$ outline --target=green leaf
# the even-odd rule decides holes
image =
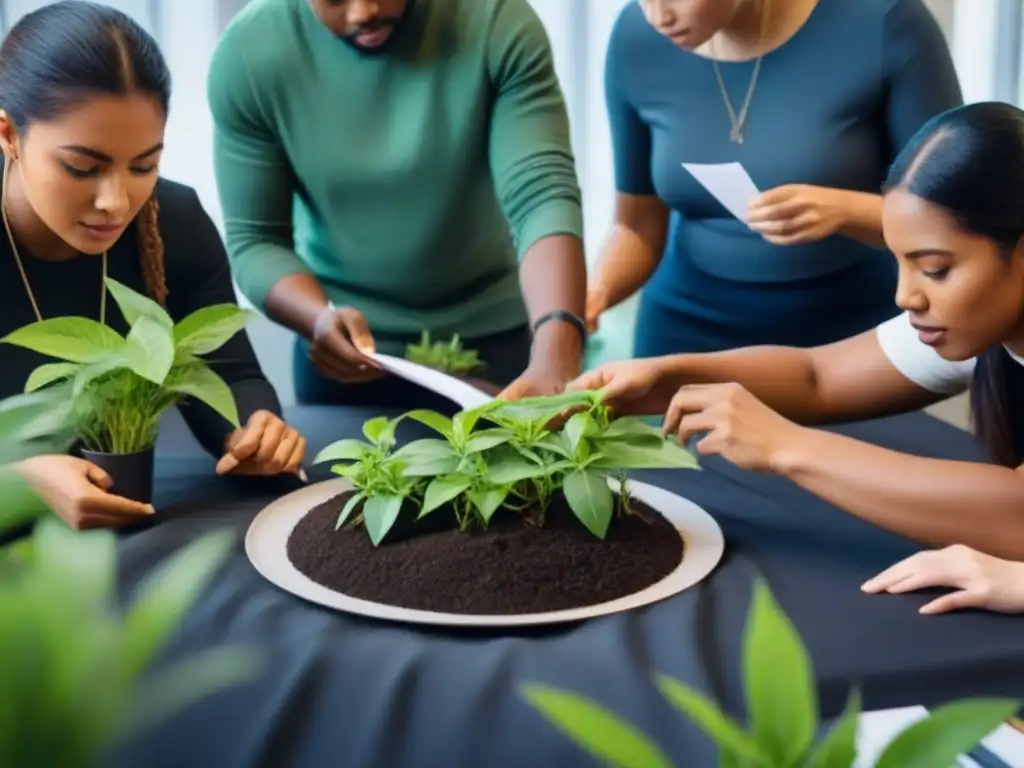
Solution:
[[[800,637],[764,582],[758,581],[754,587],[753,603],[744,641],[744,665],[747,705],[753,733],[762,750],[778,765],[790,765],[812,745],[818,728],[818,710],[817,691],[810,658]]]
[[[770,762],[753,736],[745,732],[739,724],[722,711],[706,697],[668,676],[660,675],[657,679],[658,688],[670,703],[696,723],[719,747],[721,751],[729,753],[760,766],[774,768],[774,764]]]
[[[424,438],[407,443],[393,453],[393,458],[398,459],[443,458],[459,458],[453,447],[447,440],[432,438]]]
[[[367,499],[363,506],[363,519],[372,542],[377,547],[393,526],[397,519],[404,501],[402,496],[374,496]]]
[[[663,440],[659,445],[653,445],[645,443],[637,444],[601,441],[600,445],[601,459],[595,463],[595,467],[615,470],[626,469],[674,469],[678,468],[699,469],[699,464],[689,451],[668,440]]]
[[[581,440],[590,434],[595,431],[596,425],[591,415],[585,412],[581,412],[576,414],[569,418],[564,427],[563,432],[567,440],[570,447],[574,453],[578,450]]]
[[[0,400],[0,464],[16,461],[33,453],[38,454],[40,449],[50,452],[62,452],[71,440],[73,432],[71,418],[73,404],[67,392],[68,388],[64,384],[31,393],[23,393]]]
[[[850,694],[843,714],[830,730],[815,752],[809,768],[832,768],[853,766],[857,757],[857,740],[861,703],[859,694],[855,689]]]
[[[373,449],[371,445],[357,439],[342,439],[329,445],[319,452],[313,460],[314,464],[337,461],[358,461],[368,452]]]
[[[253,680],[258,674],[262,658],[254,649],[240,647],[223,647],[201,652],[188,657],[159,672],[154,678],[145,682],[123,721],[118,724],[115,739],[121,741],[139,735],[165,722],[169,718],[217,692]]]
[[[495,486],[511,486],[524,480],[543,477],[555,471],[554,465],[542,465],[517,457],[508,459],[504,458],[488,464],[486,474],[487,482]]]
[[[69,362],[84,363],[104,354],[121,350],[125,344],[125,339],[108,327],[94,320],[82,317],[59,317],[43,320],[23,327],[10,333],[0,341],[34,351],[45,356]]]
[[[125,643],[123,651],[127,669],[132,676],[141,672],[161,648],[171,632],[175,629],[214,573],[222,566],[235,542],[236,537],[233,531],[226,530],[207,534],[191,543],[161,565],[141,586],[125,619]]]
[[[52,363],[39,366],[31,373],[26,383],[24,391],[29,394],[57,381],[73,377],[80,367],[78,363]]]
[[[619,440],[629,443],[640,443],[654,445],[659,445],[666,441],[660,429],[647,423],[644,417],[634,416],[626,416],[614,420],[605,429],[594,435],[595,440]]]
[[[605,538],[614,510],[614,496],[604,476],[598,473],[584,470],[570,473],[563,479],[563,492],[570,507],[576,516],[590,532],[601,539]]]
[[[405,415],[409,418],[419,422],[441,434],[450,440],[454,435],[452,420],[440,413],[431,410],[419,409],[410,412]]]
[[[198,355],[203,355],[217,350],[258,316],[251,310],[243,309],[233,304],[221,304],[206,307],[196,311],[185,318],[174,327],[174,343],[177,351]]]
[[[457,455],[443,456],[424,456],[404,457],[406,465],[403,471],[404,477],[434,477],[451,474],[457,471],[461,464],[461,460]]]
[[[390,450],[394,445],[397,426],[403,417],[392,419],[382,416],[369,419],[363,425],[363,433],[366,438],[377,447],[387,450]]]
[[[472,484],[472,479],[464,475],[456,474],[434,478],[427,487],[419,517],[423,517],[446,504],[470,488]]]
[[[340,513],[336,523],[335,530],[340,529],[348,519],[361,501],[366,500],[366,494],[362,492],[358,492],[352,494],[347,500]]]
[[[912,725],[898,735],[888,746],[874,768],[935,768],[955,765],[958,757],[974,748],[989,734],[1019,710],[1022,701],[998,698],[984,699],[980,698],[950,703],[934,709],[927,718]]]
[[[492,449],[509,441],[512,437],[511,432],[503,429],[495,429],[491,430],[486,430],[473,434],[468,441],[466,447],[466,453],[480,453]]]
[[[230,387],[217,373],[205,365],[186,368],[181,376],[167,382],[166,387],[169,391],[194,398],[206,404],[224,418],[235,428],[239,427],[239,416],[235,399]]]
[[[76,600],[82,608],[89,610],[105,604],[114,595],[116,558],[115,539],[110,531],[77,532],[55,517],[46,517],[38,523],[34,533],[36,558],[40,570],[47,571],[59,580],[59,585],[65,590],[73,590],[77,596]]]
[[[496,488],[494,489],[488,489],[472,491],[468,496],[469,500],[478,511],[485,522],[489,522],[493,516],[504,503],[509,493],[509,488]]]
[[[672,763],[661,750],[631,725],[581,696],[538,685],[528,685],[523,688],[524,698],[546,719],[579,747],[601,762],[619,768],[672,768]]]
[[[141,377],[159,385],[163,385],[173,364],[175,354],[171,332],[157,321],[147,316],[141,316],[129,333],[123,354],[128,367]]]
[[[166,330],[171,331],[174,324],[172,319],[163,307],[148,297],[109,277],[106,280],[106,287],[117,304],[129,327],[134,327],[141,317],[146,317],[154,321]]]

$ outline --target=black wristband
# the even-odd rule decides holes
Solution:
[[[532,332],[535,334],[541,326],[550,321],[557,320],[563,321],[568,323],[576,329],[580,336],[581,342],[585,344],[588,337],[586,322],[579,316],[566,310],[556,309],[545,314],[538,318],[532,327]]]

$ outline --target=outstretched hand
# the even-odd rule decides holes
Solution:
[[[152,506],[112,494],[113,481],[105,471],[88,461],[68,455],[55,454],[35,457],[20,461],[13,467],[18,475],[34,490],[53,512],[63,519],[70,527],[78,530],[105,527],[117,527],[138,522],[155,513]]]
[[[719,455],[739,467],[756,472],[777,472],[781,453],[794,442],[805,429],[786,419],[764,404],[738,383],[690,385],[680,388],[670,403],[663,427],[666,436],[676,435],[681,445],[697,434],[706,433],[696,444],[696,452],[705,455]]]
[[[1024,613],[1024,563],[1005,560],[979,552],[963,545],[953,545],[940,550],[920,552],[899,562],[868,581],[862,587],[863,591],[872,594],[886,593],[899,594],[935,587],[949,587],[955,590],[939,597],[920,608],[920,613],[937,614],[965,608],[982,608],[997,612],[1012,613]]]

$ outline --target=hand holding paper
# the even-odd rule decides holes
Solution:
[[[761,194],[742,164],[736,162],[719,164],[701,164],[683,163],[682,166],[712,195],[731,213],[740,220],[746,222],[750,203]]]

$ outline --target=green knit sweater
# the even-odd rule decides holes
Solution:
[[[216,49],[208,82],[208,96],[215,123],[215,169],[233,274],[243,293],[262,310],[271,287],[285,276],[306,272],[316,276],[335,305],[361,309],[378,339],[413,337],[425,328],[439,335],[458,333],[468,339],[521,326],[527,318],[518,278],[518,262],[535,241],[558,233],[582,237],[582,211],[566,111],[545,30],[527,0],[418,0],[388,50],[368,57],[337,38],[317,19],[306,0],[253,0],[231,23]]]

